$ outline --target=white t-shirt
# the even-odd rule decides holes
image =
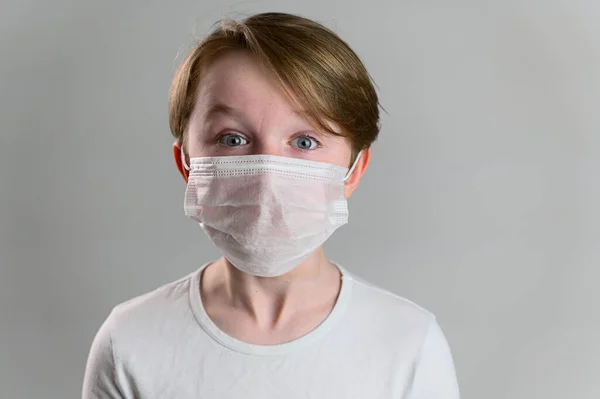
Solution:
[[[199,290],[203,267],[186,277],[116,306],[101,327],[93,342],[89,356],[83,386],[83,399],[99,398],[290,399],[459,399],[459,393],[452,357],[445,337],[432,314],[409,301],[363,281],[339,266],[342,276],[341,290],[333,310],[319,326],[299,339],[279,345],[255,345],[242,342],[224,333],[213,323],[204,310]]]

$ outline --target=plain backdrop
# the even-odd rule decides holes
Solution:
[[[599,223],[600,188],[600,3],[595,0],[348,1],[161,1],[3,0],[0,9],[0,398],[79,398],[86,357],[94,335],[114,305],[187,274],[218,255],[196,223],[183,216],[184,183],[174,167],[167,113],[167,95],[174,69],[193,44],[222,16],[242,17],[261,11],[286,11],[310,17],[334,29],[357,51],[377,83],[382,105],[382,132],[374,148],[372,165],[350,203],[350,223],[336,233],[328,244],[329,256],[362,277],[414,301],[435,313],[448,337],[454,355],[463,398],[510,399],[600,398]]]

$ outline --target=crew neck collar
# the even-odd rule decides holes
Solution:
[[[227,334],[218,327],[210,318],[205,310],[200,292],[200,287],[201,277],[204,270],[211,263],[207,263],[198,269],[192,276],[189,288],[189,294],[190,304],[195,317],[202,328],[209,336],[220,344],[234,351],[251,355],[279,355],[289,353],[308,346],[321,338],[330,331],[344,313],[350,298],[352,287],[352,276],[342,267],[336,263],[332,263],[339,269],[341,276],[341,287],[336,301],[333,308],[327,317],[318,326],[308,333],[296,339],[282,344],[266,345],[251,344],[237,339]]]

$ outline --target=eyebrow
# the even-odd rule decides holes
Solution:
[[[205,119],[212,117],[217,114],[221,114],[244,117],[244,112],[240,109],[227,105],[223,103],[214,103],[205,111],[203,115]],[[293,114],[305,120],[306,120],[309,115],[308,111],[300,110],[294,110]]]
[[[222,103],[215,103],[210,106],[205,112],[203,116],[205,120],[209,119],[213,117],[218,114],[231,115],[231,116],[242,117],[244,116],[243,112],[239,109],[232,107]]]

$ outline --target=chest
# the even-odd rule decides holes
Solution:
[[[409,359],[405,361],[376,352],[349,351],[341,353],[334,349],[320,348],[322,350],[283,356],[257,356],[238,354],[199,354],[193,357],[188,354],[174,361],[157,361],[144,367],[138,367],[130,373],[137,398],[164,398],[233,399],[310,398],[321,399],[326,398],[355,399],[403,399],[410,386],[412,375],[412,363]]]

